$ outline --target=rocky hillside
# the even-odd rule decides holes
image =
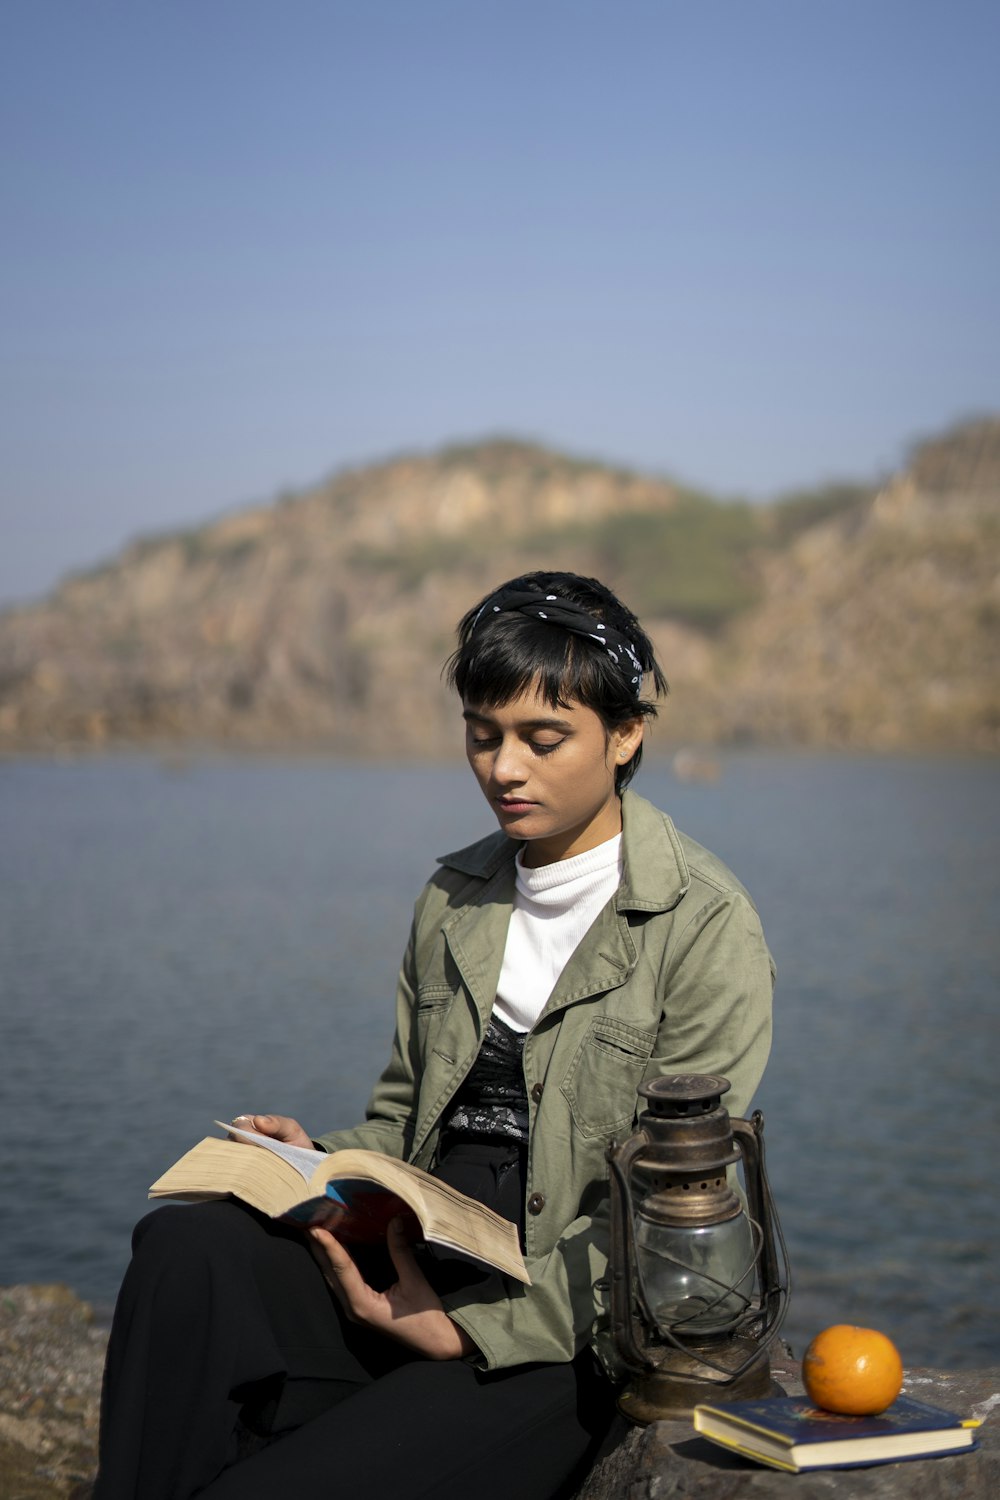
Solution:
[[[1000,419],[971,425],[918,449],[908,470],[895,477],[866,507],[805,531],[787,548],[762,561],[764,598],[730,633],[721,679],[728,696],[714,718],[721,735],[743,734],[756,740],[883,749],[932,748],[1000,750]]]
[[[437,754],[456,747],[455,713],[438,675],[458,616],[495,582],[531,566],[567,567],[604,577],[638,609],[655,634],[673,691],[658,740],[995,749],[1000,745],[1000,692],[994,665],[1000,625],[1000,418],[971,424],[919,449],[910,467],[877,495],[846,487],[768,507],[722,504],[658,479],[567,458],[533,445],[499,440],[342,473],[302,494],[225,517],[197,530],[137,541],[104,568],[67,580],[49,599],[0,616],[0,748],[11,752],[126,743],[322,748],[369,757]]]

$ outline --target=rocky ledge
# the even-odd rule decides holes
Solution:
[[[913,1500],[994,1500],[1000,1493],[1000,1370],[945,1372],[929,1369],[911,1369],[904,1380],[904,1394],[981,1422],[978,1449],[968,1453],[861,1468],[788,1474],[753,1463],[694,1434],[689,1422],[658,1422],[642,1429],[617,1418],[603,1449],[574,1500]],[[772,1358],[772,1376],[786,1394],[803,1394],[798,1363],[785,1345]]]
[[[644,1429],[618,1419],[576,1500],[776,1500],[802,1500],[906,1500],[918,1493],[922,1500],[991,1500],[1000,1493],[1000,1370],[947,1372],[911,1369],[903,1388],[908,1394],[982,1421],[979,1450],[956,1456],[862,1469],[791,1475],[761,1467],[695,1437],[688,1422],[660,1422]],[[35,1285],[0,1289],[0,1500],[87,1500],[95,1469],[100,1390],[107,1331],[96,1325],[90,1308],[64,1286]],[[773,1360],[774,1378],[787,1393],[801,1393],[797,1363],[786,1347]]]
[[[50,1500],[70,1496],[78,1500],[89,1494],[95,1468],[101,1380],[107,1333],[95,1324],[90,1307],[61,1285],[27,1285],[0,1289],[0,1500]]]

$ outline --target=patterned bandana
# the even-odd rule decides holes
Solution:
[[[484,614],[517,612],[529,618],[536,618],[559,625],[575,635],[598,643],[624,675],[633,693],[638,696],[642,687],[643,669],[633,646],[621,632],[595,618],[581,606],[552,594],[532,591],[501,591],[486,600],[475,617],[470,634],[475,633]]]

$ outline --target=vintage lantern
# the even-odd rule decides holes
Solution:
[[[768,1349],[784,1317],[788,1293],[787,1259],[765,1172],[762,1116],[758,1110],[749,1121],[730,1117],[720,1101],[730,1082],[721,1076],[679,1075],[652,1079],[637,1091],[644,1104],[635,1133],[621,1145],[609,1146],[611,1201],[610,1273],[612,1326],[618,1350],[634,1377],[619,1399],[620,1410],[637,1423],[685,1415],[700,1401],[731,1401],[766,1394],[771,1390]],[[730,1180],[730,1170],[737,1162],[742,1169],[746,1208]]]

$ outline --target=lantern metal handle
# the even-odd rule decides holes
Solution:
[[[761,1306],[759,1320],[759,1336],[766,1333],[769,1340],[777,1334],[786,1314],[790,1291],[790,1269],[785,1241],[775,1209],[766,1168],[764,1140],[764,1117],[762,1111],[755,1110],[749,1121],[739,1117],[730,1117],[734,1141],[740,1150],[744,1163],[744,1178],[750,1219],[761,1227],[763,1242],[761,1250],[760,1269]]]
[[[609,1261],[611,1273],[611,1290],[610,1305],[613,1337],[627,1364],[638,1370],[655,1370],[656,1362],[642,1350],[635,1334],[635,1316],[628,1290],[629,1268],[635,1264],[634,1233],[631,1211],[631,1195],[628,1185],[630,1169],[634,1160],[648,1144],[648,1136],[640,1129],[618,1150],[613,1142],[608,1148],[607,1155],[611,1173],[609,1244]],[[649,1321],[653,1322],[649,1309],[645,1308]]]

